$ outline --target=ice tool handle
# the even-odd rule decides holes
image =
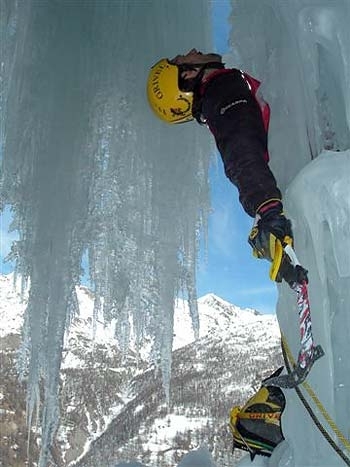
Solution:
[[[288,256],[293,272],[292,274],[289,273],[286,279],[290,286],[297,294],[297,300],[299,312],[300,336],[300,349],[297,362],[293,370],[288,374],[270,378],[263,384],[266,385],[278,386],[282,388],[293,388],[305,381],[315,361],[324,356],[324,351],[320,345],[315,346],[312,333],[311,316],[309,303],[307,283],[308,283],[307,272],[301,265],[291,244],[287,239],[282,246],[285,254]]]
[[[304,380],[310,370],[313,363],[324,355],[324,351],[320,345],[315,346],[313,342],[309,301],[307,283],[308,283],[307,272],[301,265],[293,248],[290,243],[284,244],[284,249],[296,271],[296,283],[292,284],[291,287],[297,294],[297,300],[300,318],[301,334],[301,345],[302,347],[298,359],[298,364],[302,367],[296,370],[299,371],[299,383]],[[304,367],[309,368],[309,370],[304,369]],[[306,361],[302,361],[304,357]]]

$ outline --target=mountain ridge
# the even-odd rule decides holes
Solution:
[[[200,323],[199,338],[195,341],[187,304],[184,300],[177,300],[174,318],[174,341],[170,401],[166,404],[161,376],[155,365],[137,355],[132,347],[124,356],[115,342],[113,323],[105,327],[101,317],[97,318],[94,343],[92,322],[93,294],[85,286],[76,289],[81,312],[72,319],[70,331],[65,340],[60,393],[61,415],[60,425],[52,451],[53,465],[64,466],[104,467],[117,460],[135,458],[152,467],[176,465],[179,459],[191,449],[204,443],[209,446],[215,460],[220,460],[220,466],[233,466],[230,450],[231,438],[226,427],[230,406],[243,403],[259,385],[261,380],[281,363],[278,325],[275,315],[263,315],[255,310],[238,308],[213,294],[208,294],[198,300]],[[6,436],[3,451],[9,467],[24,465],[26,453],[25,400],[25,385],[18,383],[15,367],[20,337],[20,322],[26,303],[20,303],[20,293],[11,287],[12,276],[0,276],[0,317],[3,324],[0,337],[2,359],[5,364],[1,376],[5,382],[0,389],[3,402],[14,405],[14,399],[21,401],[21,412],[2,404],[2,421],[6,427]],[[33,430],[32,441],[40,440],[40,430]],[[34,459],[38,449],[32,442],[31,454]],[[18,428],[9,436],[10,426]]]

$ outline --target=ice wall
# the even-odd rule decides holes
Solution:
[[[348,358],[349,348],[348,337],[350,330],[349,306],[350,302],[350,198],[348,191],[350,168],[350,151],[345,152],[324,152],[301,171],[287,190],[286,205],[294,224],[298,250],[301,262],[309,268],[310,288],[314,336],[318,342],[322,344],[326,354],[320,361],[316,362],[308,381],[325,409],[347,441],[345,444],[335,432],[311,399],[311,406],[316,412],[322,425],[326,428],[350,462],[349,420],[350,414],[350,363]],[[317,465],[344,466],[344,460],[330,447],[301,404],[295,391],[288,391],[287,400],[287,408],[283,423],[285,434],[292,451],[294,466],[309,465]],[[288,334],[295,356],[298,350],[296,337],[298,336],[295,308],[291,294],[284,287],[279,301],[278,312],[279,320],[283,329]],[[303,392],[310,403],[310,397],[304,388]],[[299,421],[303,420],[301,430]]]
[[[80,281],[82,255],[87,250],[90,277],[96,296],[96,309],[103,305],[106,316],[117,320],[116,334],[121,346],[125,346],[130,332],[134,332],[140,342],[146,334],[154,343],[154,359],[159,362],[166,389],[170,370],[174,296],[183,286],[192,304],[193,322],[197,325],[194,280],[198,231],[208,209],[207,169],[211,148],[207,132],[195,124],[170,128],[155,119],[146,102],[145,87],[149,67],[162,56],[174,56],[193,47],[210,49],[209,6],[206,2],[175,0],[170,3],[156,0],[133,1],[65,0],[1,0],[1,151],[2,155],[1,206],[10,205],[14,214],[14,223],[21,239],[14,245],[12,254],[17,263],[17,270],[31,285],[21,360],[23,376],[28,375],[28,412],[30,420],[34,409],[39,406],[39,382],[43,381],[42,444],[41,467],[45,466],[58,419],[58,378],[64,333],[73,313],[78,313],[74,287]]]
[[[350,13],[348,0],[341,0],[334,2],[327,0],[297,0],[290,2],[279,0],[244,1],[232,0],[232,32],[230,42],[232,49],[232,59],[236,66],[241,67],[263,80],[262,91],[272,108],[272,115],[269,139],[271,156],[271,165],[283,190],[303,166],[325,149],[342,151],[348,148],[350,143],[349,123],[350,119],[350,62],[348,53],[350,39],[347,26]]]
[[[286,210],[293,223],[297,253],[302,264],[309,270],[311,303],[314,337],[324,348],[326,355],[316,363],[308,379],[310,386],[320,401],[321,407],[312,399],[304,386],[300,389],[345,459],[328,443],[306,411],[295,391],[286,391],[287,407],[282,420],[286,440],[273,454],[269,460],[256,459],[254,465],[301,467],[309,466],[318,467],[350,465],[349,417],[350,413],[350,371],[348,338],[350,327],[350,199],[348,188],[350,177],[350,36],[350,1],[298,0],[289,3],[282,0],[234,0],[232,6],[231,60],[263,81],[262,92],[271,105],[272,113],[269,141],[272,168],[285,195]],[[279,322],[295,358],[298,351],[299,332],[295,297],[288,287],[283,285],[280,289],[278,308]],[[335,425],[331,426],[324,416],[325,410]]]

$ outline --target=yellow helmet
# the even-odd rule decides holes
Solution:
[[[150,106],[159,118],[168,123],[183,123],[193,119],[192,113],[193,93],[181,91],[179,87],[179,72],[177,66],[170,63],[168,59],[163,58],[156,63],[151,69],[148,77],[147,86],[147,94]]]

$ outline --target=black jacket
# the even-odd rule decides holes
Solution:
[[[267,132],[265,128],[260,107],[245,78],[240,70],[232,69],[216,71],[202,87],[199,98],[200,103],[201,117],[209,127],[215,138],[218,149],[222,157],[226,175],[238,188],[240,201],[244,209],[250,216],[254,217],[257,209],[263,202],[271,198],[281,199],[281,194],[266,159],[267,149]]]

